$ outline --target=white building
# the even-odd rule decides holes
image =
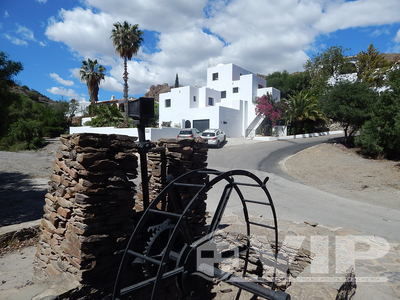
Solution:
[[[255,111],[256,103],[256,98],[269,93],[275,101],[280,101],[280,91],[271,87],[266,87],[266,80],[234,64],[221,64],[207,69],[207,86],[198,88],[198,87],[187,86],[176,88],[172,88],[170,92],[160,94],[159,99],[159,121],[160,127],[166,122],[170,122],[172,127],[190,128],[193,127],[201,131],[210,128],[219,128],[226,132],[228,137],[251,137],[255,135],[256,128],[261,124],[263,117],[257,116]]]

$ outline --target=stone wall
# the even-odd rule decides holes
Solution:
[[[51,277],[62,274],[69,276],[78,281],[85,284],[92,283],[100,284],[112,282],[115,277],[115,271],[118,266],[120,257],[113,252],[123,249],[125,239],[132,229],[133,205],[135,186],[130,180],[137,176],[137,167],[136,146],[133,137],[113,135],[89,134],[76,134],[61,137],[62,145],[56,155],[48,191],[45,197],[44,214],[41,224],[41,233],[36,256],[36,273]]]
[[[160,139],[157,143],[157,147],[165,149],[166,172],[159,172],[163,160],[161,153],[158,157],[154,154],[148,158],[153,162],[149,164],[149,169],[151,174],[150,183],[150,190],[161,190],[160,184],[163,187],[170,181],[189,171],[207,167],[207,158],[208,148],[203,139],[190,140]],[[206,197],[203,197],[192,211],[192,215],[188,220],[189,226],[191,223],[192,230],[195,235],[199,235],[204,231],[206,207]],[[179,194],[181,202],[183,206],[194,196],[195,192],[192,188],[182,189]],[[185,183],[204,184],[206,180],[206,175],[191,176]],[[173,211],[173,208],[168,206],[168,197],[167,197],[164,210]],[[166,177],[165,181],[162,177],[164,173]]]
[[[143,207],[140,193],[135,197],[136,189],[140,192],[140,185],[137,189],[133,182],[137,175],[138,164],[137,145],[132,137],[117,135],[87,134],[74,134],[61,137],[62,144],[56,155],[48,191],[45,197],[44,214],[41,224],[41,231],[36,258],[35,269],[38,277],[53,278],[64,275],[80,283],[83,287],[72,293],[85,294],[88,288],[110,293],[121,258],[119,250],[123,250],[127,238],[132,232]],[[207,167],[207,146],[203,140],[189,140],[179,141],[173,139],[158,141],[156,146],[148,155],[150,201],[155,199],[160,191],[173,179],[188,171]],[[188,222],[195,236],[199,236],[204,230],[205,221],[206,197],[203,197],[192,211]],[[194,196],[193,191],[182,189],[178,195],[183,206]],[[204,183],[208,179],[203,175],[190,177],[187,183]],[[171,211],[175,209],[168,204],[168,196],[160,208]]]

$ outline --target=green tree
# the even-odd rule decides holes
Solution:
[[[400,69],[389,72],[388,84],[389,82],[390,89],[379,95],[372,105],[372,115],[371,119],[366,121],[364,125],[361,127],[360,134],[356,139],[357,144],[361,147],[362,153],[372,156],[385,156],[394,159],[400,159]]]
[[[132,25],[125,21],[122,23],[118,22],[113,24],[114,28],[112,29],[112,33],[111,38],[113,42],[115,48],[120,57],[124,59],[124,72],[123,76],[124,82],[124,111],[125,119],[127,119],[128,101],[128,81],[127,60],[131,60],[133,56],[137,54],[138,51],[143,40],[142,36],[144,31],[139,30],[139,24]]]
[[[10,60],[5,52],[0,51],[0,88],[4,88],[12,83],[13,83],[13,77],[23,70],[23,67],[21,63]]]
[[[362,51],[356,55],[356,64],[357,74],[358,80],[364,82],[370,86],[379,87],[384,85],[384,79],[387,72],[391,64],[386,60],[382,54],[371,44],[370,44],[366,52]]]
[[[118,127],[125,122],[123,116],[116,105],[99,104],[91,106],[91,113],[94,117],[88,122],[85,124],[94,127],[103,127],[107,126]]]
[[[371,104],[376,97],[376,93],[369,88],[366,84],[359,82],[352,83],[345,81],[339,83],[327,90],[325,95],[321,96],[320,100],[323,110],[328,118],[332,119],[333,121],[338,122],[343,126],[345,134],[345,143],[348,144],[354,135],[371,116]]]
[[[99,64],[96,59],[94,60],[89,59],[82,61],[82,65],[80,69],[80,77],[82,81],[86,82],[90,99],[91,105],[98,101],[98,97],[99,87],[101,80],[104,80],[105,76],[105,71],[106,71],[105,67]]]
[[[174,82],[174,87],[177,88],[180,86],[179,81],[178,74],[176,74],[175,83]]]
[[[313,93],[317,95],[321,95],[327,87],[328,78],[342,74],[344,69],[348,68],[349,60],[344,54],[343,48],[338,46],[332,46],[325,51],[308,60],[304,66],[307,73],[308,72],[311,79],[311,84]]]
[[[267,82],[267,86],[276,88],[280,90],[281,94],[281,98],[286,98],[299,92],[303,90],[307,90],[311,87],[310,80],[311,79],[308,72],[297,72],[289,74],[286,70],[282,72],[275,72],[266,76],[265,77]]]
[[[18,100],[18,96],[15,94],[10,92],[10,88],[14,83],[13,79],[19,72],[23,70],[23,66],[20,62],[16,62],[9,59],[6,53],[0,51],[0,121],[0,137],[7,133],[8,127],[10,122],[9,117],[9,107],[13,102]]]
[[[284,115],[285,120],[294,128],[294,134],[303,132],[308,131],[305,127],[306,124],[315,124],[320,123],[325,121],[325,117],[320,107],[317,97],[313,95],[308,91],[303,90],[282,100]]]

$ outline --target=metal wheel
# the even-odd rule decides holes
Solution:
[[[169,286],[173,282],[176,289],[176,295],[178,299],[190,298],[193,294],[194,284],[203,277],[204,273],[198,266],[199,251],[204,244],[211,241],[220,223],[227,204],[233,191],[237,193],[243,207],[243,211],[246,224],[246,235],[250,236],[252,226],[258,226],[274,232],[274,256],[276,261],[278,253],[278,231],[276,214],[273,202],[266,186],[268,177],[262,181],[252,173],[242,170],[235,170],[224,172],[209,169],[193,170],[180,176],[168,184],[144,212],[129,240],[120,265],[114,287],[113,299],[126,298],[142,289],[147,289],[148,299],[162,299],[163,295],[159,294],[161,286],[167,282]],[[189,225],[193,218],[193,212],[197,206],[203,202],[207,192],[220,182],[226,182],[223,192],[212,220],[206,231],[193,231],[194,227]],[[243,289],[266,299],[290,299],[289,295],[283,292],[274,290],[243,279],[239,280],[231,280],[236,276],[225,272],[212,265],[213,277],[227,282],[239,288],[239,293]],[[258,205],[270,211],[273,221],[273,226],[259,223],[250,220],[247,207],[248,204]],[[243,192],[240,187],[260,188],[265,196],[265,200],[250,200],[245,198]],[[250,241],[248,237],[246,246],[239,252],[245,252],[244,257],[245,261],[242,276],[246,275],[250,248]],[[140,264],[145,273],[142,277],[130,269],[133,267],[140,269]],[[167,200],[168,206],[165,211],[157,208]],[[150,237],[145,234],[148,228],[153,226],[154,230]],[[147,239],[146,247],[142,247],[144,238]],[[188,198],[182,197],[182,195],[192,195]],[[244,182],[243,178],[247,179],[250,183]],[[206,182],[201,184],[192,182]]]

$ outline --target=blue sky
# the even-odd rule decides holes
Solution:
[[[83,0],[79,1],[63,0],[0,0],[0,51],[5,51],[10,59],[22,62],[25,68],[16,78],[20,84],[33,88],[55,100],[68,100],[73,97],[83,100],[88,98],[86,86],[79,80],[78,71],[84,58],[98,59],[107,69],[106,79],[101,85],[99,98],[107,101],[113,94],[119,99],[122,95],[122,61],[115,53],[109,38],[113,23],[126,20],[133,24],[138,24],[145,33],[144,42],[137,56],[128,66],[129,74],[130,96],[142,95],[150,85],[165,82],[173,84],[177,72],[182,84],[201,85],[205,83],[206,67],[221,63],[235,63],[254,72],[266,74],[275,71],[299,71],[309,57],[333,45],[343,46],[349,55],[365,50],[371,42],[382,52],[400,52],[400,0],[377,1],[373,0],[346,1],[342,0],[251,0],[199,0],[195,1],[173,0],[167,1]]]

